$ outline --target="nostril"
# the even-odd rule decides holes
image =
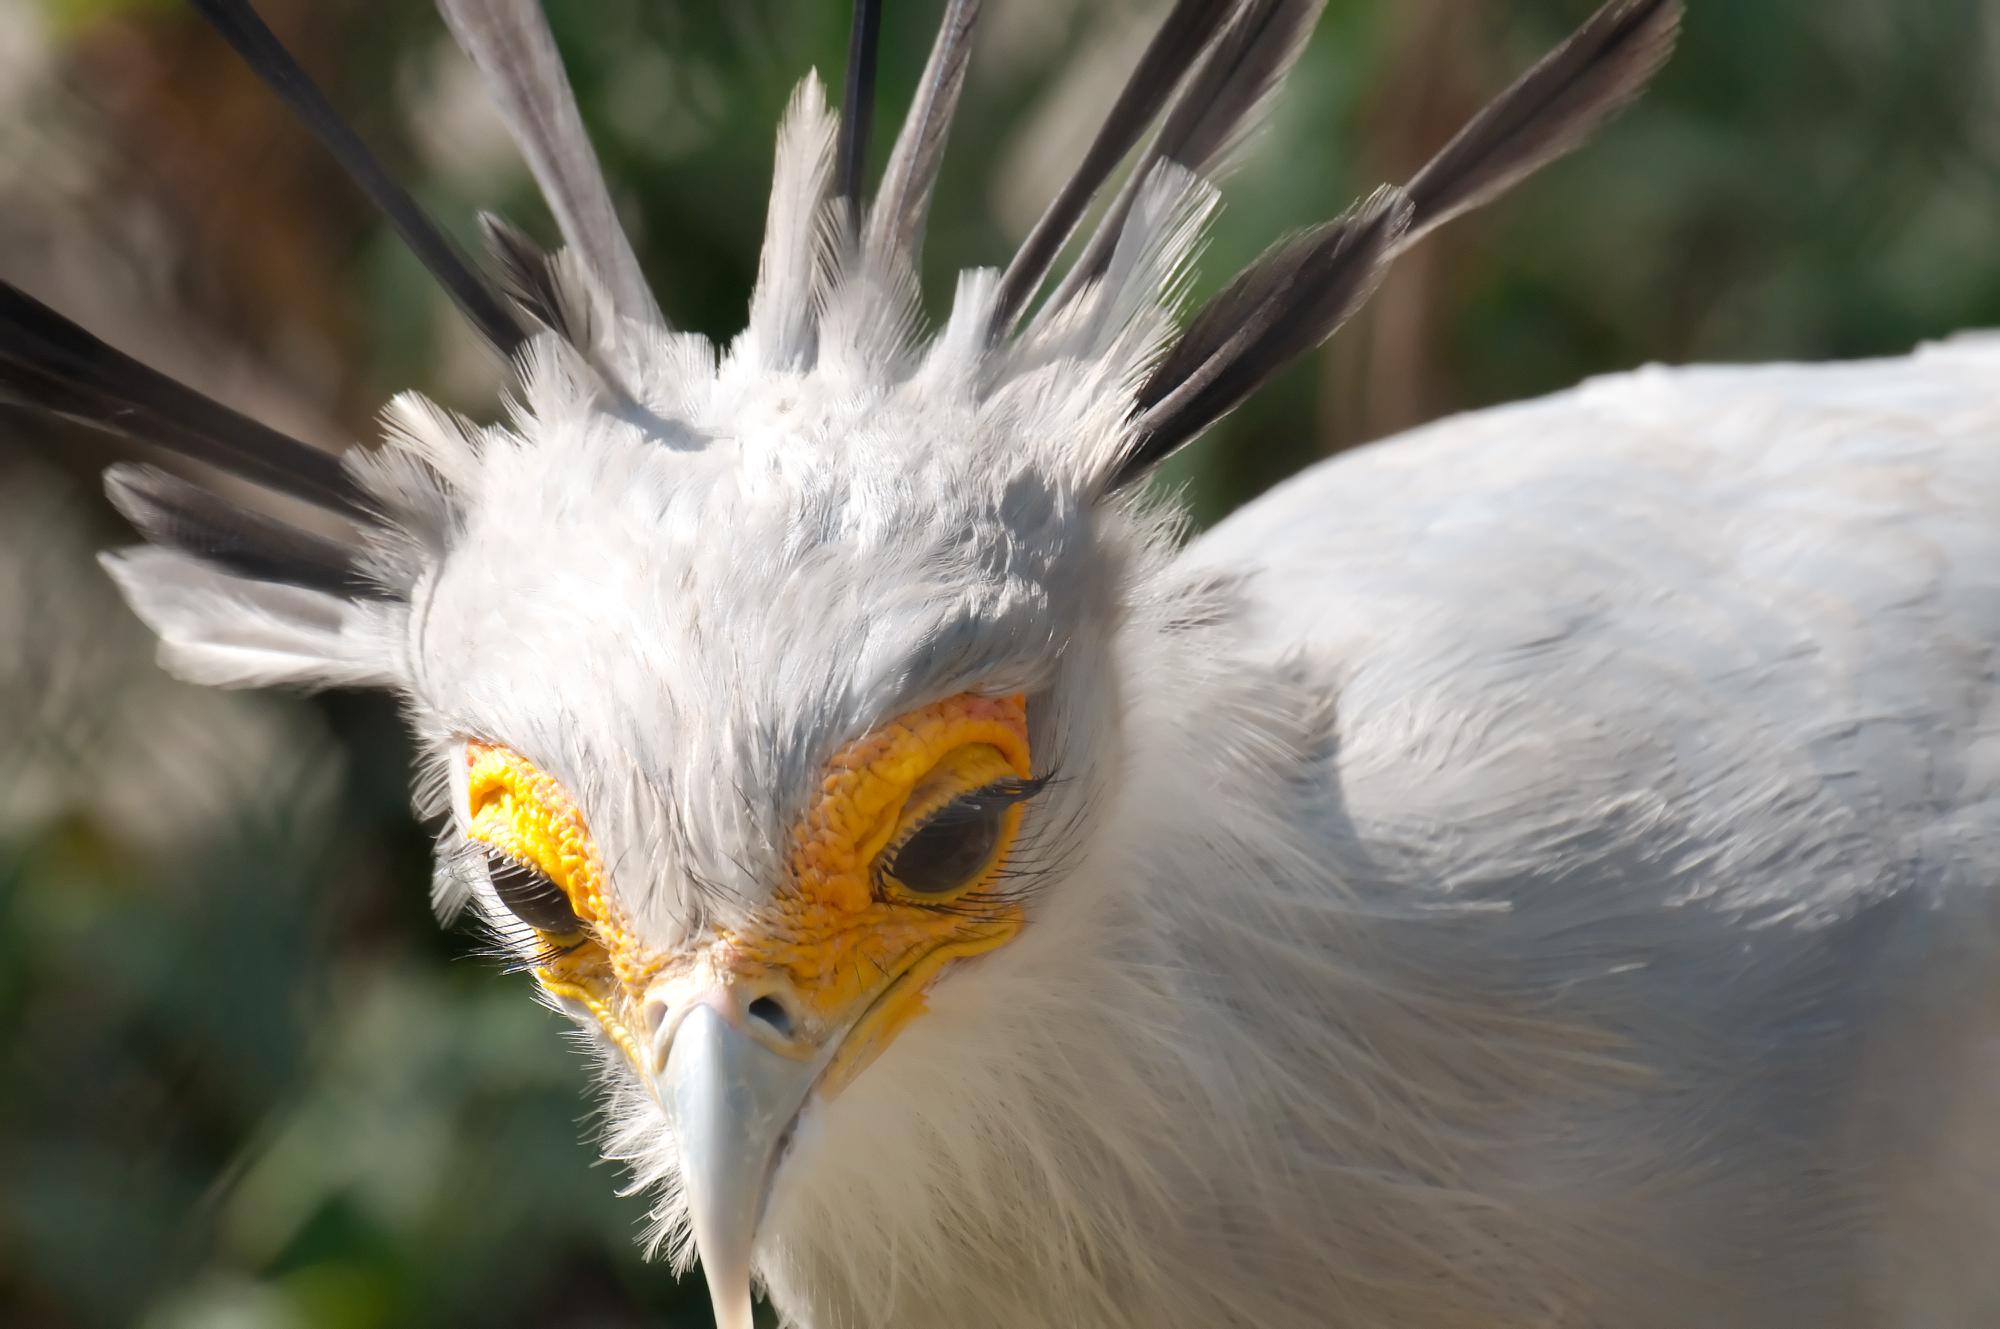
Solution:
[[[644,1003],[642,1012],[648,1033],[657,1036],[669,1013],[668,1003],[658,998],[649,998]]]
[[[773,996],[765,995],[752,1000],[746,1008],[746,1015],[749,1019],[763,1024],[781,1038],[791,1038],[793,1031],[793,1021],[790,1013],[784,1005]]]

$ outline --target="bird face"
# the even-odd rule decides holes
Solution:
[[[707,418],[700,452],[677,455],[623,422],[579,404],[575,431],[526,419],[512,443],[486,437],[475,492],[408,628],[419,701],[455,811],[439,866],[450,893],[468,893],[551,1005],[581,1025],[615,1077],[623,1115],[647,1114],[664,1128],[644,1169],[668,1173],[719,1304],[746,1303],[752,1257],[777,1179],[812,1152],[797,1125],[830,1114],[911,1026],[930,1019],[940,991],[981,983],[981,968],[1032,930],[1089,836],[1083,803],[1108,739],[1065,719],[1102,676],[1118,570],[1088,513],[1018,444],[971,417],[956,422],[969,456],[938,447],[892,395],[860,401],[787,383]],[[539,504],[546,516],[531,534],[505,516]],[[988,444],[1017,453],[996,483]],[[900,449],[895,483],[881,480],[881,454]]]
[[[1026,904],[1009,886],[1008,863],[1027,801],[1040,787],[1033,774],[1023,697],[961,693],[897,717],[836,751],[785,840],[782,869],[763,900],[739,920],[693,932],[678,946],[657,945],[621,902],[585,816],[559,782],[510,749],[474,740],[463,745],[467,839],[484,849],[494,897],[534,939],[533,976],[552,1000],[600,1034],[675,1123],[694,1233],[713,1278],[732,1290],[746,1284],[754,1226],[793,1120],[809,1098],[832,1099],[923,1011],[926,991],[950,970],[1009,942],[1026,923]]]

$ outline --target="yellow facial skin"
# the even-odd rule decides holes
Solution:
[[[469,838],[493,847],[542,871],[561,889],[587,930],[577,937],[544,936],[549,956],[536,970],[536,976],[553,994],[585,1004],[618,1046],[636,1062],[638,1053],[620,994],[658,968],[658,959],[647,954],[625,915],[608,892],[604,864],[579,810],[559,783],[510,750],[474,740],[466,744]]]
[[[1016,935],[1023,921],[1020,903],[990,889],[1003,870],[1022,815],[1019,806],[1006,812],[996,854],[965,887],[941,895],[906,890],[885,868],[896,847],[934,812],[965,793],[1004,779],[1032,777],[1024,698],[962,695],[914,711],[846,746],[829,762],[816,795],[792,833],[787,873],[764,911],[746,926],[712,933],[696,950],[670,955],[646,949],[617,903],[581,814],[557,782],[508,749],[477,742],[466,745],[471,837],[540,869],[565,893],[586,931],[579,937],[545,937],[551,953],[535,974],[552,993],[584,1004],[641,1072],[653,1070],[635,1035],[643,1001],[664,986],[690,993],[721,987],[748,996],[782,988],[798,1018],[790,1054],[804,1057],[837,1038],[844,1040],[821,1080],[822,1095],[837,1093],[923,1008],[925,985],[952,961],[994,949]]]

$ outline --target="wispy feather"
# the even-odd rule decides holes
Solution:
[[[1252,263],[1202,309],[1141,388],[1136,406],[1138,442],[1110,477],[1106,488],[1115,489],[1130,483],[1247,397],[1279,368],[1327,338],[1372,295],[1409,224],[1413,209],[1404,191],[1386,187],[1342,217],[1280,242]]]
[[[619,342],[618,317],[611,294],[572,248],[550,255],[520,231],[492,214],[481,214],[481,225],[509,295],[531,320],[555,333],[581,360],[623,412],[640,410],[628,374],[614,358]]]
[[[1092,200],[1240,6],[1230,0],[1177,0],[1140,60],[1075,172],[1033,227],[1005,271],[993,306],[991,336],[996,339],[1006,336],[1035,295]]]
[[[749,337],[764,363],[775,368],[803,368],[812,359],[823,240],[822,215],[834,166],[836,125],[828,113],[824,92],[816,75],[806,77],[792,95],[779,130],[770,197],[756,283],[750,300]]]
[[[143,546],[100,555],[100,560],[140,619],[160,637],[162,662],[181,678],[214,687],[386,687],[396,685],[398,652],[387,647],[382,603],[232,575],[178,551]]]

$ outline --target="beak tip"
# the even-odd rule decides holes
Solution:
[[[752,1254],[766,1196],[783,1142],[817,1074],[815,1064],[789,1060],[756,1044],[710,1006],[700,1006],[689,1012],[675,1033],[659,1089],[676,1135],[691,1226],[719,1329],[753,1329],[750,1290]]]
[[[717,1329],[753,1329],[753,1311],[748,1267],[722,1271],[704,1263],[704,1272]]]

